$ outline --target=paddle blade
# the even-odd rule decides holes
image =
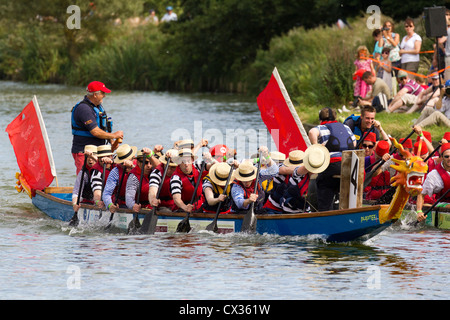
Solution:
[[[188,233],[191,229],[189,221],[189,217],[186,217],[178,224],[176,232],[181,232]]]
[[[205,229],[205,230],[210,231],[217,233],[218,231],[217,220],[214,220],[213,222],[208,225]]]
[[[138,230],[141,226],[141,224],[140,222],[137,214],[135,214],[135,216],[128,226],[128,234],[138,234]]]
[[[73,216],[69,222],[69,226],[72,227],[77,227],[79,223],[78,214],[78,212],[74,212],[74,215]]]
[[[253,206],[245,215],[243,219],[243,222],[241,228],[241,232],[251,233],[255,233],[256,231],[256,223],[257,219],[256,216],[253,211]]]
[[[143,221],[142,226],[139,230],[139,233],[142,234],[154,234],[156,230],[156,227],[158,218],[156,214],[155,215],[155,210],[151,210],[151,212],[146,214]]]

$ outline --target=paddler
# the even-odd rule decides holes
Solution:
[[[91,180],[91,186],[93,193],[93,197],[94,203],[98,208],[103,208],[102,193],[104,188],[103,181],[106,183],[108,177],[114,165],[113,162],[113,158],[114,154],[111,149],[111,145],[102,145],[97,147],[97,156],[98,160],[92,169]]]
[[[349,127],[353,133],[357,141],[357,143],[374,124],[374,128],[372,132],[374,132],[376,136],[376,141],[385,140],[389,142],[389,138],[387,134],[382,127],[380,122],[375,119],[376,113],[376,109],[372,106],[365,106],[361,111],[361,115],[359,116],[353,114],[346,119],[343,123]]]
[[[79,211],[80,205],[77,205],[78,193],[80,189],[80,184],[82,183],[80,203],[94,204],[93,197],[93,192],[91,186],[90,180],[91,174],[92,169],[97,162],[97,146],[93,145],[86,145],[84,148],[84,155],[86,158],[86,168],[84,174],[82,170],[78,173],[73,190],[72,197],[72,202],[75,213]],[[84,165],[84,159],[83,162]]]
[[[137,147],[126,144],[121,144],[116,151],[116,156],[114,160],[115,165],[108,176],[102,197],[105,207],[108,208],[111,213],[114,213],[118,207],[126,207],[125,199],[126,185],[128,179],[129,173],[134,166],[132,161],[135,156],[137,151]],[[116,198],[118,193],[118,200]]]
[[[148,195],[149,191],[149,180],[150,174],[153,168],[152,163],[150,159],[152,156],[152,151],[148,148],[144,148],[138,151],[136,158],[136,165],[130,172],[126,185],[125,201],[127,207],[135,212],[139,212],[141,208],[151,208],[149,201]],[[142,184],[140,181],[142,175],[143,178]],[[138,190],[140,184],[141,186],[141,190]],[[143,169],[143,175],[141,174]],[[139,198],[139,202],[137,201]]]
[[[94,81],[87,85],[87,93],[82,101],[76,104],[72,109],[71,121],[73,138],[72,147],[71,151],[74,159],[77,170],[77,174],[81,169],[84,162],[84,156],[83,151],[85,145],[92,145],[99,146],[109,143],[113,143],[112,139],[123,139],[123,131],[112,132],[112,121],[107,115],[102,105],[103,100],[107,93],[111,92],[102,82]]]
[[[201,182],[206,175],[212,164],[207,164],[200,178],[200,175],[202,163],[194,162],[197,158],[191,148],[185,148],[178,150],[178,157],[174,160],[178,165],[170,180],[170,188],[174,204],[172,211],[196,212],[201,210],[202,202],[202,182]],[[197,181],[200,181],[197,191],[195,188]],[[194,193],[196,190],[194,201],[195,202],[191,203]]]
[[[149,201],[151,206],[158,207],[158,211],[166,211],[170,212],[174,205],[173,199],[170,190],[170,180],[178,165],[171,159],[175,159],[178,155],[178,151],[174,149],[170,149],[158,159],[160,163],[152,172],[150,176],[149,187]],[[162,181],[163,174],[169,160],[170,158],[170,163],[168,168],[166,174],[164,181]],[[163,183],[161,191],[158,199],[156,198],[157,192],[161,184]]]
[[[226,162],[219,162],[212,165],[207,175],[202,182],[203,186],[203,195],[204,199],[202,208],[203,212],[216,213],[218,208],[219,203],[222,203],[220,207],[220,214],[230,213],[231,202],[230,197],[231,184],[234,179],[233,177],[232,166]],[[229,182],[226,191],[224,189],[230,174],[231,174]]]
[[[417,196],[417,217],[418,221],[426,220],[422,210],[424,202],[424,196],[427,195],[431,197],[435,196],[436,199],[439,199],[446,191],[450,189],[450,143],[446,143],[441,146],[440,151],[442,161],[440,165],[437,165],[435,169],[429,172],[423,184],[423,189],[421,193]],[[447,196],[440,202],[450,203],[450,193],[447,193]]]
[[[279,172],[273,179],[273,188],[264,207],[268,213],[283,213],[283,211],[287,213],[302,212],[305,207],[304,196],[305,192],[308,190],[309,180],[308,172],[303,165],[304,152],[300,150],[294,150],[289,153],[288,158],[283,161],[281,165],[279,165]]]
[[[259,174],[260,176],[258,186],[255,186],[255,182],[257,174],[257,169],[252,160],[246,160],[240,164],[238,170],[235,171],[235,180],[232,184],[231,191],[231,213],[244,213],[249,209],[251,202],[256,202],[255,209],[255,213],[262,213],[267,211],[263,208],[265,196],[263,188],[261,186],[261,182],[265,180],[271,179],[277,175],[279,171],[278,165],[270,158],[267,146],[261,146],[259,150],[261,157],[260,161],[266,165],[266,168],[260,170]]]

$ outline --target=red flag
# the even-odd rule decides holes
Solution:
[[[307,134],[290,99],[286,89],[282,81],[276,68],[274,68],[271,78],[267,86],[260,94],[257,99],[257,104],[261,114],[262,119],[270,133],[279,151],[288,156],[289,152],[295,150],[300,150],[305,151],[311,144]]]
[[[54,171],[54,165],[50,147],[45,127],[36,98],[34,98],[12,122],[7,126],[6,131],[8,134],[16,156],[18,165],[22,175],[32,190],[41,190],[50,185],[56,175]]]

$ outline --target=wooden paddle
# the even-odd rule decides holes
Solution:
[[[158,218],[156,214],[156,211],[157,207],[152,207],[152,208],[151,212],[146,214],[143,222],[141,228],[137,231],[141,234],[154,234],[156,229],[156,226]],[[156,199],[159,199],[161,190],[165,180],[168,169],[170,164],[171,158],[169,157],[165,166],[161,182],[158,188],[156,196]]]
[[[380,163],[374,169],[369,172],[366,172],[366,176],[364,180],[364,188],[365,188],[370,184],[374,174],[386,161],[379,159]],[[415,131],[414,130],[399,144],[403,145],[409,137],[410,138]],[[393,148],[392,151],[389,152],[389,155],[391,155],[395,152],[396,148]]]
[[[426,163],[435,153],[436,152],[438,151],[441,146],[441,144],[439,144],[424,160],[422,161]]]
[[[84,182],[84,177],[86,170],[88,156],[85,155],[84,163],[82,167],[82,172],[81,179],[78,191],[77,203],[77,207],[79,205],[81,196],[83,190]],[[78,215],[78,211],[75,211],[73,216],[69,222],[69,226],[74,227],[78,226],[79,222]]]
[[[190,212],[187,212],[186,217],[179,223],[177,227],[176,232],[189,232],[191,229],[189,221],[189,218]],[[193,204],[195,200],[197,191],[202,178],[202,175],[204,170],[206,166],[206,162],[203,161],[202,164],[198,179],[197,179],[193,194],[191,199],[190,204]]]
[[[212,231],[217,233],[218,231],[217,222],[220,211],[221,206],[223,202],[219,202],[214,219],[206,228],[207,231]],[[233,173],[233,167],[231,164],[231,166],[227,180],[224,188],[223,195],[226,195],[227,189]]]
[[[146,158],[145,153],[142,158],[142,162],[141,169],[139,185],[138,187],[137,194],[136,204],[140,205],[140,197],[144,176],[144,174],[146,162]],[[128,233],[134,234],[138,232],[137,231],[141,226],[139,219],[139,213],[133,213],[133,219],[130,223],[128,227]]]
[[[450,191],[450,189],[449,189],[438,199],[437,199],[435,203],[424,213],[424,217],[427,217],[428,213],[429,213],[435,208],[437,204],[443,200]],[[413,224],[416,226],[421,222],[417,221]]]
[[[372,125],[369,129],[363,136],[359,141],[356,146],[355,149],[359,149],[359,147],[363,142],[364,140],[368,135],[375,127],[375,124],[372,124]]]
[[[254,212],[254,208],[255,202],[252,202],[249,209],[245,215],[244,216],[241,228],[241,232],[248,232],[246,233],[255,232],[256,230],[256,226],[257,220],[256,216]],[[261,165],[261,152],[259,153],[257,171],[255,182],[255,191],[257,194],[258,186],[259,176]]]

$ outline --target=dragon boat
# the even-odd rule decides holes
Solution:
[[[394,144],[407,159],[403,161],[395,160],[396,164],[395,169],[400,173],[392,179],[392,184],[397,190],[390,205],[362,206],[362,196],[364,171],[363,150],[351,150],[343,152],[341,180],[340,209],[331,211],[293,214],[257,214],[256,232],[262,234],[275,234],[283,236],[299,236],[316,235],[330,242],[343,242],[367,239],[384,230],[400,218],[403,209],[410,195],[415,195],[420,192],[423,177],[427,170],[427,166],[419,157],[415,157],[404,151],[402,146],[392,139]],[[54,180],[57,182],[53,158],[44,123],[35,97],[6,129],[9,135],[21,172],[16,174],[17,182],[16,189],[29,195],[34,205],[49,217],[67,222],[73,217],[74,213],[71,201],[73,187],[49,187]],[[120,209],[111,217],[110,211],[102,210],[92,205],[82,204],[81,209],[77,212],[80,225],[113,226],[122,230],[127,230],[135,214],[128,209]],[[183,212],[156,212],[158,219],[156,233],[167,232],[176,232],[177,225],[187,214]],[[239,232],[242,227],[245,214],[222,214],[217,221],[218,231],[222,233]],[[203,230],[215,218],[215,214],[201,213],[191,213],[190,218],[193,231]],[[137,216],[142,221],[150,210],[142,209]]]

